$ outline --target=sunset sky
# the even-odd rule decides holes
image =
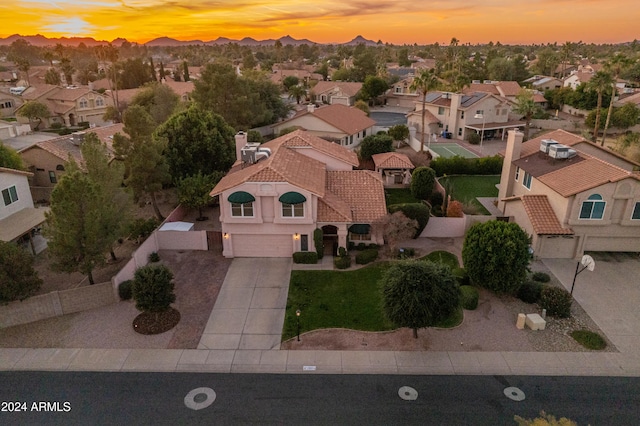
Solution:
[[[639,36],[638,22],[640,13],[637,0],[438,0],[431,1],[417,0],[318,0],[314,2],[289,0],[1,0],[0,5],[0,38],[14,34],[56,36],[85,36],[111,41],[118,37],[141,43],[163,36],[184,40],[213,40],[219,37],[238,39],[248,36],[260,40],[290,35],[298,39],[306,38],[318,43],[344,43],[359,35],[369,39],[396,44],[427,44],[437,42],[447,45],[453,36],[463,43],[483,43],[499,41],[504,44],[558,42],[613,43],[630,41]]]

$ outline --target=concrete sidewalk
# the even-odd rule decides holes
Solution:
[[[228,273],[198,349],[0,349],[0,370],[121,371],[146,371],[270,373],[340,374],[517,375],[640,376],[640,318],[636,304],[640,297],[640,288],[636,283],[640,265],[636,258],[596,259],[596,269],[594,273],[585,272],[578,276],[574,296],[621,352],[495,352],[367,351],[279,350],[291,263],[291,259],[235,259]],[[564,259],[545,259],[544,263],[561,281],[570,290],[576,261]],[[447,242],[436,241],[430,243],[436,247]],[[460,242],[449,242],[449,251]]]

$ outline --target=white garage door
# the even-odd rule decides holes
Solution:
[[[591,251],[634,252],[640,251],[640,240],[636,237],[599,237],[589,236],[584,247],[584,251]]]
[[[234,257],[291,257],[293,253],[293,241],[291,235],[232,235],[232,240]]]

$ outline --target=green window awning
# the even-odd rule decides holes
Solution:
[[[368,224],[353,224],[348,228],[349,232],[356,234],[364,235],[370,233],[370,225]]]
[[[255,200],[254,196],[247,192],[243,191],[237,191],[228,196],[228,201],[231,203],[243,204],[248,203],[255,201]]]
[[[286,204],[300,204],[305,202],[306,200],[305,196],[297,192],[289,192],[282,194],[279,199],[280,202]]]

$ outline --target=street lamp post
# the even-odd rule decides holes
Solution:
[[[480,110],[480,112],[474,115],[475,120],[476,119],[482,119],[482,128],[481,132],[480,149],[480,153],[482,157],[483,149],[483,142],[485,125],[485,121],[484,110]]]
[[[301,311],[298,309],[297,311],[296,309],[297,327],[297,341],[300,341],[300,319]]]

